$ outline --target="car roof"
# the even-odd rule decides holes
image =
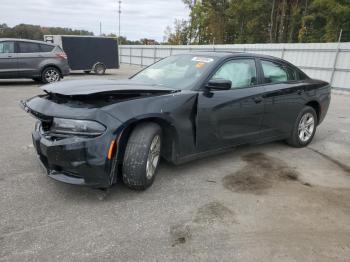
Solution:
[[[0,42],[5,41],[12,41],[27,42],[42,44],[44,44],[52,46],[57,46],[54,44],[43,41],[33,40],[26,39],[14,38],[0,38]]]
[[[274,57],[274,56],[260,54],[236,51],[228,52],[230,51],[192,51],[192,52],[176,54],[177,55],[193,55],[204,56],[215,57],[221,59],[229,58],[242,57],[251,57],[272,60],[276,62],[283,63],[288,65],[294,68],[297,68],[300,72],[300,69],[294,65],[287,61],[278,57]]]
[[[287,62],[277,57],[266,55],[259,54],[247,52],[235,51],[229,52],[231,51],[193,51],[195,52],[187,53],[188,54],[195,55],[193,54],[204,56],[208,56],[221,58],[232,57],[242,57],[242,56],[262,58],[272,59],[274,60]]]

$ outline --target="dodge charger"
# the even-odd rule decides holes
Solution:
[[[324,119],[330,103],[331,87],[327,82],[312,79],[299,69],[288,62],[274,57],[244,53],[212,52],[198,52],[167,57],[148,67],[126,80],[79,80],[56,83],[42,86],[44,93],[21,102],[22,108],[38,120],[31,136],[39,159],[50,177],[62,182],[99,188],[108,188],[120,180],[132,189],[143,190],[152,185],[161,158],[177,165],[197,158],[204,157],[245,144],[265,143],[280,140],[286,141],[290,146],[299,148],[307,146],[312,140],[318,127]]]

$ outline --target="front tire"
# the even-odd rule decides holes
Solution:
[[[48,84],[46,83],[52,83],[57,82],[61,80],[61,76],[60,72],[57,68],[53,67],[48,67],[44,69],[42,73],[41,78],[42,83]]]
[[[154,123],[143,123],[138,125],[137,125],[131,134],[127,144],[124,156],[122,172],[124,182],[129,188],[137,190],[145,190],[153,184],[157,169],[159,164],[162,140],[162,131],[159,125]]]
[[[315,111],[312,107],[308,106],[305,106],[301,111],[298,116],[294,125],[291,135],[287,140],[288,144],[294,147],[299,148],[305,147],[311,143],[316,131],[317,124],[318,118],[317,120],[317,115]]]

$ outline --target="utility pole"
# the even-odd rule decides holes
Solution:
[[[99,25],[100,33],[99,35],[102,36],[102,23],[101,21]]]
[[[118,2],[119,6],[118,13],[118,27],[119,25],[118,34],[118,40],[120,40],[121,32],[121,5],[122,1],[120,0]]]

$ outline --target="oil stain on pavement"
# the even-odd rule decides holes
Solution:
[[[198,208],[193,218],[187,221],[175,225],[170,227],[170,231],[171,241],[173,247],[185,243],[192,238],[193,232],[199,231],[215,224],[227,224],[237,223],[235,219],[235,213],[227,207],[221,203],[217,201],[213,201],[202,206]]]
[[[290,167],[282,160],[262,153],[252,153],[243,156],[242,158],[247,164],[246,166],[234,173],[226,176],[223,179],[223,186],[227,189],[236,192],[244,193],[261,194],[265,193],[268,189],[272,187],[275,182],[282,181],[299,181],[299,173],[294,168]],[[309,184],[303,184],[307,186],[312,186]]]

